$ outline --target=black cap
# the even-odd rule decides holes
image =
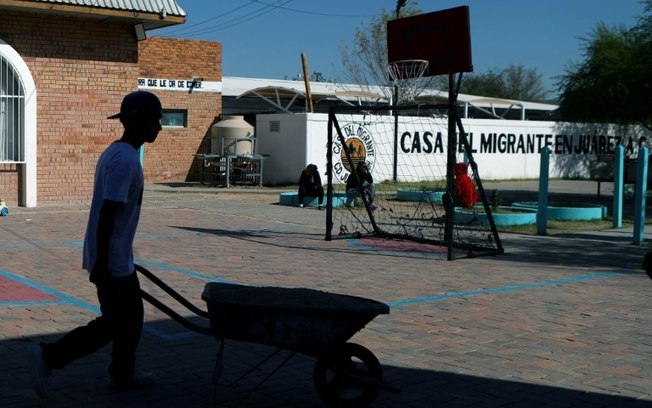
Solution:
[[[148,118],[161,118],[162,114],[162,106],[158,97],[150,92],[140,90],[128,94],[123,99],[121,104],[120,113],[107,117],[107,119],[128,119],[141,117]]]

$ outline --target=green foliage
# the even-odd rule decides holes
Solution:
[[[561,77],[558,83],[561,99],[559,112],[563,120],[574,121],[625,124],[638,124],[652,130],[652,100],[650,96],[652,89],[652,0],[645,0],[645,14],[640,17],[636,26],[629,28],[623,26],[609,27],[600,23],[585,41],[584,61],[566,68],[566,74]]]
[[[460,92],[473,95],[484,95],[498,98],[513,99],[531,101],[544,101],[547,94],[544,88],[541,75],[537,73],[536,69],[529,69],[522,65],[510,65],[502,70],[490,69],[486,73],[478,74],[469,74],[464,77],[461,85]]]
[[[356,83],[362,85],[372,85],[385,86],[389,84],[387,68],[387,49],[386,32],[387,22],[395,18],[395,12],[381,8],[380,14],[376,16],[367,24],[362,24],[357,28],[351,46],[342,45],[341,50],[344,81]],[[511,65],[501,70],[491,70],[486,73],[476,75],[472,74],[465,76],[462,85],[461,92],[465,93],[503,98],[536,101],[543,101],[547,93],[543,87],[541,76],[533,69],[529,69],[519,65]],[[406,17],[422,13],[417,1],[410,1],[401,5],[400,17]],[[448,89],[448,76],[444,76],[431,77],[425,87],[432,89]]]

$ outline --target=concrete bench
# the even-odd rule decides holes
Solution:
[[[279,198],[279,205],[298,207],[299,203],[298,192],[281,192]],[[334,193],[333,198],[333,208],[338,208],[344,206],[347,200],[347,195],[344,193]],[[305,196],[304,199],[304,207],[318,207],[318,197],[312,196]],[[325,208],[327,198],[325,193],[323,204]]]

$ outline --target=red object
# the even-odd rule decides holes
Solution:
[[[468,165],[465,163],[457,163],[455,166],[455,204],[465,208],[471,208],[477,203],[477,193],[474,185],[471,179],[467,174]]]

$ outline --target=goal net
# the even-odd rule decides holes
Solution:
[[[474,161],[463,132],[448,132],[449,127],[461,128],[460,120],[449,123],[446,106],[388,106],[374,107],[333,107],[329,113],[327,157],[327,222],[326,239],[373,237],[416,241],[440,246],[447,259],[502,253],[503,249],[491,213],[491,204],[486,196]],[[373,186],[359,185],[363,178],[355,169],[359,167],[367,167],[373,179]]]

